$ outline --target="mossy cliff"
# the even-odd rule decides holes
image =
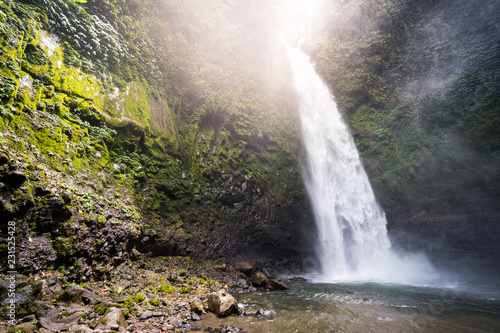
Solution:
[[[308,248],[307,239],[313,231],[307,200],[301,182],[298,162],[301,151],[293,94],[283,83],[287,75],[286,64],[280,66],[277,77],[253,75],[263,56],[250,58],[253,47],[241,49],[228,64],[212,54],[214,44],[226,42],[215,38],[206,45],[194,45],[185,39],[207,29],[223,29],[201,15],[202,11],[191,3],[90,1],[86,3],[66,0],[48,1],[0,1],[1,84],[0,137],[0,217],[3,234],[7,232],[7,221],[16,223],[18,270],[27,273],[49,268],[60,268],[74,278],[106,275],[106,266],[127,260],[132,249],[164,255],[187,255],[231,261],[240,256],[273,259],[285,257],[300,259],[300,251]],[[210,14],[228,20],[231,9],[207,5]],[[237,38],[239,32],[229,30],[224,38]],[[175,21],[181,14],[189,20]],[[238,77],[235,84],[229,80],[230,76]],[[2,243],[1,253],[6,252],[6,243]],[[159,20],[167,15],[172,20]]]
[[[314,57],[319,71],[328,82],[349,125],[378,197],[388,216],[389,227],[394,236],[406,232],[425,240],[419,246],[437,256],[479,257],[489,264],[494,261],[498,267],[498,242],[500,201],[499,146],[500,94],[500,40],[498,18],[500,7],[497,1],[483,1],[479,3],[464,1],[400,1],[355,0],[334,4],[328,32],[316,45]],[[406,237],[402,242],[407,247],[413,237]]]

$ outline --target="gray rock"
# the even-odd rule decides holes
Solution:
[[[201,318],[198,314],[194,313],[192,313],[191,316],[191,320],[194,321],[200,321],[201,319]]]
[[[55,286],[58,281],[58,277],[54,275],[52,275],[48,277],[47,282],[49,286]]]
[[[140,320],[145,320],[150,318],[153,317],[154,313],[151,311],[144,311],[139,317]]]
[[[71,325],[77,325],[81,324],[82,321],[86,320],[86,316],[84,312],[82,311],[77,311],[67,316],[62,316],[59,320],[58,322],[61,323]]]
[[[249,286],[247,281],[244,279],[238,279],[236,282],[236,286],[243,289],[248,287]]]
[[[249,263],[247,262],[237,262],[234,267],[235,269],[236,270],[250,276],[253,270],[253,266]]]
[[[45,317],[50,309],[54,308],[54,307],[50,302],[42,301],[37,301],[35,302],[36,306],[36,310],[37,309],[35,313],[36,318],[40,318]]]
[[[204,309],[204,305],[203,304],[199,299],[195,299],[190,305],[191,311],[199,315],[203,313]]]
[[[229,315],[238,311],[238,304],[232,295],[228,294],[223,290],[215,293],[209,294],[207,298],[208,302],[209,309],[219,317],[225,317]]]
[[[30,315],[28,316],[27,316],[21,319],[21,321],[22,323],[31,322],[35,321],[36,319],[35,315]]]
[[[100,329],[105,331],[108,330],[114,330],[116,331],[120,329],[120,327],[124,328],[128,325],[121,309],[115,307],[111,307],[106,315],[96,329]]]
[[[82,299],[85,304],[89,304],[93,305],[97,304],[98,298],[96,294],[88,290],[84,290],[82,294]]]
[[[58,314],[58,310],[51,308],[48,312],[46,316],[40,319],[40,323],[42,327],[48,330],[57,332],[58,331],[67,331],[68,329],[68,325],[66,324],[61,323],[57,323]]]
[[[274,279],[269,279],[265,287],[266,289],[271,290],[284,290],[288,289],[288,287],[284,282]]]
[[[78,303],[82,302],[82,297],[84,290],[81,288],[75,285],[70,284],[64,291],[58,299],[64,302]]]
[[[262,272],[256,272],[252,277],[252,281],[251,279],[252,284],[256,287],[263,287],[268,283],[268,279],[264,273]]]
[[[266,311],[262,309],[260,309],[255,313],[255,317],[258,318],[264,318],[271,319],[272,317],[270,311]]]
[[[178,317],[171,319],[171,325],[175,327],[176,328],[188,329],[189,330],[191,329],[191,325],[186,321]]]
[[[32,322],[27,322],[13,326],[13,332],[33,333],[38,332],[37,326]]]
[[[54,284],[56,285],[51,286],[48,288],[50,293],[56,294],[60,294],[62,291],[62,287],[58,284]]]
[[[70,328],[68,332],[71,333],[92,333],[97,332],[92,329],[84,325],[78,325],[70,327]]]
[[[220,331],[222,333],[244,333],[244,330],[235,326],[223,326]]]

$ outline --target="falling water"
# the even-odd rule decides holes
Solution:
[[[377,202],[352,138],[338,110],[333,97],[325,84],[317,74],[307,55],[298,49],[288,47],[295,88],[298,94],[303,136],[308,155],[308,166],[306,176],[306,186],[313,205],[319,235],[318,254],[321,266],[322,279],[331,280],[371,280],[404,283],[421,283],[434,273],[433,268],[422,255],[398,255],[392,250],[387,231],[385,214]]]

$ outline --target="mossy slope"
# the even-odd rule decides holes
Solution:
[[[302,187],[297,157],[301,152],[292,94],[282,86],[259,96],[259,77],[248,76],[253,64],[238,73],[247,75],[233,87],[221,85],[211,73],[202,83],[190,64],[179,54],[162,59],[167,50],[155,43],[158,22],[152,17],[147,26],[142,15],[151,14],[152,2],[144,2],[137,11],[129,11],[128,5],[105,1],[102,15],[95,15],[98,4],[90,0],[86,5],[62,0],[48,1],[1,2],[1,97],[0,137],[2,161],[2,222],[17,221],[21,247],[27,249],[19,253],[20,270],[28,272],[61,267],[75,279],[84,275],[103,277],[105,262],[119,263],[129,258],[131,249],[165,255],[179,254],[234,260],[234,256],[263,257],[298,256],[304,242],[302,222],[308,219],[308,204]],[[180,44],[177,52],[197,52],[202,65],[229,79],[232,68],[216,62],[206,49],[187,51],[191,44]],[[183,15],[193,15],[198,9],[190,4],[176,4],[164,10],[187,11]],[[26,178],[21,184],[6,184],[12,173],[20,173]],[[168,29],[163,37],[183,39]],[[304,229],[311,233],[312,226],[306,223]],[[158,52],[146,51],[155,46]],[[245,54],[236,61],[244,62]]]

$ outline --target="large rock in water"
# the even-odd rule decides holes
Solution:
[[[267,284],[269,280],[263,272],[256,272],[252,277],[252,281],[251,279],[252,284],[256,287],[263,287]]]
[[[219,317],[225,317],[233,313],[236,313],[238,309],[238,303],[232,295],[228,294],[223,290],[215,293],[209,294],[207,298],[208,302],[209,309]]]
[[[265,287],[265,289],[272,290],[284,290],[288,289],[288,287],[284,282],[274,279],[269,279]]]

